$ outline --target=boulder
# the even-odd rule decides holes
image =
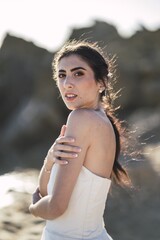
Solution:
[[[59,92],[53,79],[51,65],[54,54],[44,49],[37,46],[33,43],[7,34],[0,49],[0,101],[1,105],[0,122],[0,134],[1,132],[0,147],[1,171],[8,171],[17,167],[34,167],[39,168],[48,150],[58,135],[61,125],[65,123],[68,112],[59,96]],[[87,39],[91,41],[98,41],[103,48],[110,60],[116,54],[117,63],[116,72],[117,78],[117,82],[114,86],[115,91],[121,89],[121,96],[116,100],[115,105],[122,107],[117,113],[122,120],[128,118],[130,122],[133,118],[133,114],[146,108],[150,112],[160,108],[160,97],[159,93],[160,87],[159,79],[160,73],[159,63],[160,57],[160,30],[150,31],[144,28],[129,38],[124,38],[118,34],[117,29],[113,26],[105,22],[99,21],[95,21],[92,26],[73,30],[69,39]],[[159,127],[152,125],[149,134],[159,131]],[[144,119],[141,115],[138,115],[139,120]]]

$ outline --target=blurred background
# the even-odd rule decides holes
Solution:
[[[59,133],[61,125],[65,123],[68,111],[62,102],[55,84],[52,78],[51,63],[55,52],[69,39],[87,39],[91,41],[98,41],[110,57],[116,55],[117,63],[117,82],[115,86],[115,91],[121,89],[121,95],[116,103],[122,107],[117,113],[119,118],[126,121],[127,125],[139,142],[136,148],[141,150],[141,156],[134,158],[128,157],[124,162],[130,174],[134,187],[130,189],[121,188],[113,184],[109,196],[104,217],[107,229],[114,240],[160,240],[160,190],[159,186],[160,180],[160,13],[160,0],[120,0],[93,0],[83,0],[79,2],[71,0],[65,1],[39,0],[0,0],[0,104],[1,108],[0,117],[0,210],[0,240],[39,240],[44,222],[31,216],[28,211],[28,206],[31,200],[31,195],[37,183],[38,172],[41,166],[49,148],[53,143]]]

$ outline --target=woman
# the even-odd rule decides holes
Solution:
[[[49,151],[41,170],[39,178],[39,186],[33,196],[33,202],[30,206],[30,212],[34,215],[47,220],[43,233],[42,240],[65,240],[74,239],[107,240],[111,238],[104,227],[103,216],[105,205],[112,178],[120,182],[127,174],[118,161],[120,149],[120,134],[118,127],[117,120],[113,119],[109,98],[109,78],[110,74],[109,63],[105,59],[101,50],[96,44],[85,42],[79,42],[73,41],[66,44],[56,55],[53,64],[55,78],[62,98],[67,107],[71,112],[68,117],[66,125],[62,127],[60,136],[55,142]]]

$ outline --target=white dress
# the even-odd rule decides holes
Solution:
[[[64,214],[57,218],[53,220],[46,221],[46,225],[43,231],[41,240],[81,240],[85,239],[92,240],[113,240],[108,234],[104,227],[103,215],[106,201],[111,182],[111,180],[97,176],[85,167],[83,166],[80,173],[74,189],[67,209]],[[50,179],[48,185],[48,194],[52,193],[53,186],[55,181],[57,169],[59,166],[54,163],[51,173]]]

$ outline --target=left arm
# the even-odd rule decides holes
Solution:
[[[90,132],[91,118],[89,112],[82,110],[76,110],[70,113],[67,124],[67,129],[65,135],[67,138],[72,136],[75,140],[74,145],[81,146],[82,151],[75,160],[71,159],[67,159],[69,164],[63,166],[59,165],[56,177],[56,180],[53,189],[52,195],[49,195],[42,198],[36,203],[31,205],[29,209],[34,216],[38,216],[42,218],[50,220],[50,219],[54,219],[60,216],[65,212],[67,208],[75,185],[79,174],[83,164],[87,150],[90,145]]]
[[[58,217],[64,213],[61,207],[60,208],[60,204],[56,204],[58,203],[53,199],[52,195],[48,195],[42,198],[34,204],[34,203],[30,205],[29,210],[35,217],[40,217],[47,220],[51,220]],[[51,206],[54,204],[54,207]]]

